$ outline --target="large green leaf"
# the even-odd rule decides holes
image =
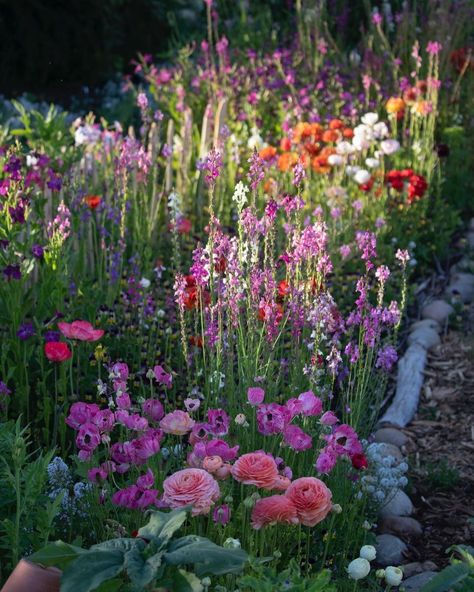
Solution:
[[[132,549],[142,549],[145,547],[145,543],[143,540],[135,538],[116,538],[91,546],[90,550],[97,550],[101,551],[110,550],[120,550],[124,552],[130,551]]]
[[[451,589],[454,585],[459,583],[469,575],[470,571],[469,566],[465,563],[457,563],[447,567],[441,572],[435,576],[427,583],[423,586],[420,592],[446,592]]]
[[[95,550],[82,555],[66,568],[61,579],[61,592],[90,592],[94,590],[102,583],[117,576],[123,569],[124,563],[124,555],[123,551],[117,550],[99,551]]]
[[[164,548],[177,530],[182,526],[186,519],[187,513],[186,509],[179,509],[166,513],[155,511],[150,514],[150,519],[147,525],[138,530],[138,536],[155,541],[159,548]]]
[[[193,535],[189,535],[172,542],[169,547],[169,552],[164,554],[164,560],[169,564],[176,566],[194,564],[194,572],[200,577],[208,574],[219,575],[230,573],[239,573],[242,569],[244,564],[248,558],[247,553],[241,549],[226,549],[215,544],[208,539]]]
[[[156,575],[159,566],[161,562],[158,565],[151,562],[145,561],[139,550],[135,547],[125,553],[124,562],[124,568],[133,585],[139,590],[141,590],[153,580]]]
[[[173,592],[203,592],[204,588],[199,579],[195,574],[187,572],[183,570],[178,570],[173,577],[173,581],[172,588]]]
[[[88,551],[77,546],[71,545],[60,540],[49,544],[40,550],[28,557],[32,562],[47,566],[55,566],[61,569],[63,569],[72,561],[82,554],[87,554]]]

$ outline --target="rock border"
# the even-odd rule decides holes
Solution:
[[[424,380],[424,372],[429,350],[441,342],[440,333],[446,330],[449,318],[455,311],[452,304],[473,302],[474,298],[474,274],[462,272],[462,268],[470,269],[472,259],[465,257],[461,262],[450,269],[450,281],[444,292],[444,299],[437,298],[424,305],[421,310],[421,318],[410,325],[408,339],[408,347],[398,364],[395,395],[390,405],[380,419],[374,436],[375,442],[382,443],[394,449],[392,455],[396,458],[403,457],[408,438],[401,429],[407,426],[416,414],[419,405],[420,395]],[[436,565],[431,562],[403,564],[404,554],[407,549],[406,539],[423,536],[423,526],[416,520],[410,517],[414,509],[409,496],[401,489],[396,489],[391,499],[380,510],[376,541],[377,563],[383,567],[390,565],[401,565],[405,577],[399,589],[409,592],[417,592],[436,575]],[[470,222],[466,235],[468,248],[474,251],[474,217]]]

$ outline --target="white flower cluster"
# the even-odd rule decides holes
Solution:
[[[240,181],[236,185],[232,199],[236,205],[239,213],[240,213],[247,202],[247,197],[246,195],[250,189]]]
[[[374,169],[380,166],[380,159],[385,155],[392,155],[400,149],[400,145],[397,140],[389,138],[389,130],[385,122],[380,121],[376,113],[371,112],[364,114],[361,118],[361,123],[354,128],[354,134],[352,141],[342,140],[336,146],[336,154],[328,156],[328,165],[335,166],[346,164],[346,174],[354,179],[357,184],[363,185],[369,182],[371,178],[370,169]],[[354,164],[354,159],[357,154],[367,151],[372,148],[375,148],[374,154],[365,158],[365,165],[367,169]]]
[[[367,492],[376,502],[381,503],[388,501],[397,488],[402,488],[406,486],[408,481],[405,475],[408,469],[407,463],[403,461],[398,461],[395,457],[382,454],[384,443],[372,443],[366,447],[366,455],[369,462],[369,471],[361,479],[362,487],[363,491]]]
[[[74,135],[75,141],[76,146],[84,145],[89,146],[96,144],[99,140],[101,135],[101,130],[97,126],[88,124],[84,124],[79,126],[76,130]]]

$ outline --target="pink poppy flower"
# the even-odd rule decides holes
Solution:
[[[263,403],[264,398],[265,396],[265,392],[262,388],[258,387],[249,387],[247,393],[247,398],[249,403],[254,406]]]
[[[81,341],[95,342],[102,338],[104,331],[100,329],[94,329],[90,322],[78,320],[72,323],[60,322],[58,324],[58,328],[65,337],[69,339],[75,339]]]

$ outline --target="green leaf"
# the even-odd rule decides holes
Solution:
[[[193,535],[180,538],[169,545],[169,552],[164,554],[164,560],[169,564],[177,566],[190,564],[194,565],[196,575],[200,577],[208,574],[219,575],[230,573],[239,573],[242,569],[244,564],[248,558],[247,553],[241,549],[226,549],[215,544],[208,539]]]
[[[174,534],[182,525],[185,521],[187,516],[187,511],[184,509],[178,509],[167,513],[160,512],[156,511],[151,513],[149,523],[138,530],[138,534],[139,536],[149,540],[158,539],[156,542],[161,549],[167,544]]]
[[[452,588],[456,584],[460,582],[469,575],[470,571],[468,566],[464,563],[459,563],[448,566],[423,586],[420,592],[446,592]]]
[[[141,590],[152,581],[156,574],[158,566],[156,567],[151,563],[145,562],[138,548],[133,548],[125,553],[124,562],[124,568],[133,585],[137,587],[137,589]]]
[[[62,569],[82,554],[89,553],[84,549],[71,545],[60,540],[49,544],[40,550],[28,557],[32,562],[47,566],[55,566]]]
[[[122,587],[124,583],[121,579],[113,579],[102,583],[99,587],[95,589],[95,592],[118,592]]]
[[[124,554],[121,550],[98,551],[94,550],[82,555],[66,568],[61,579],[61,592],[91,592],[104,582],[115,577],[123,570],[124,562]]]
[[[134,538],[116,538],[91,546],[90,550],[106,551],[111,550],[119,550],[125,552],[129,551],[135,548],[143,549],[145,547],[145,543],[143,540]]]
[[[199,579],[195,574],[188,572],[184,570],[178,570],[173,577],[173,583],[172,588],[173,592],[202,592],[204,588]]]

